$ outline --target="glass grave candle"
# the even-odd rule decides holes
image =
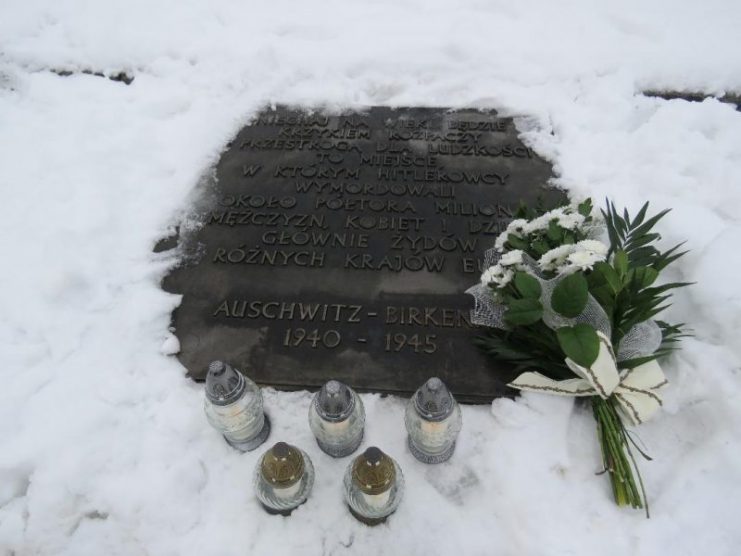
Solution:
[[[309,424],[318,444],[323,451],[333,457],[344,457],[357,450],[363,438],[365,419],[364,407],[361,399],[350,387],[336,380],[330,380],[315,394],[309,409]]]
[[[352,461],[346,471],[343,483],[346,501],[353,516],[360,521],[371,526],[384,522],[388,516],[396,510],[402,498],[404,489],[404,480],[401,470],[396,461],[376,447],[370,447]]]
[[[219,361],[215,361],[210,364],[205,383],[205,413],[212,426],[221,432],[229,444],[242,451],[254,450],[266,440],[270,431],[270,422],[263,410],[263,401],[261,391],[255,383],[226,363]]]
[[[273,514],[288,515],[298,506],[306,501],[311,491],[314,480],[314,468],[308,455],[300,449],[284,442],[278,442],[260,458],[255,469],[254,478],[254,486],[256,495],[267,512]]]
[[[405,414],[405,422],[408,434],[408,444],[413,455],[420,461],[431,464],[444,462],[450,458],[454,451],[457,437],[462,427],[462,420],[461,409],[446,386],[439,378],[433,377],[417,390],[408,403]]]

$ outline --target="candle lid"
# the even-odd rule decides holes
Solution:
[[[315,397],[314,402],[317,413],[326,421],[337,422],[346,420],[352,413],[355,407],[355,397],[351,389],[343,383],[335,380],[331,380],[324,384]]]
[[[209,401],[216,405],[227,405],[239,399],[246,387],[246,382],[244,376],[229,365],[219,360],[210,363],[205,383],[205,389],[206,395]]]
[[[352,479],[363,493],[370,495],[375,495],[380,494],[388,490],[394,484],[396,477],[396,472],[393,460],[377,447],[369,447],[365,452],[356,458],[353,464],[352,475]]]
[[[432,377],[414,393],[414,402],[417,412],[424,418],[429,421],[441,421],[448,417],[454,410],[455,401],[452,395],[443,382],[438,377]]]
[[[303,456],[299,450],[292,446],[284,442],[278,442],[269,450],[265,454],[262,459],[261,466],[261,473],[266,482],[277,488],[287,488],[297,483],[303,477],[305,465]]]

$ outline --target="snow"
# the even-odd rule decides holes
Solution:
[[[741,3],[730,1],[679,2],[635,0],[612,4],[587,1],[277,0],[268,3],[207,0],[103,2],[4,1],[0,23],[0,250],[4,262],[0,294],[0,555],[439,554],[737,554],[741,539],[737,523],[741,494],[740,296],[735,277],[741,269],[738,247],[741,236],[741,113],[713,99],[699,103],[643,97],[642,89],[696,90],[710,93],[741,92],[741,57],[737,56]],[[417,105],[494,108],[515,117],[527,143],[555,164],[556,182],[580,196],[606,197],[635,210],[648,198],[656,209],[674,208],[661,227],[667,245],[687,238],[691,252],[669,276],[699,283],[681,294],[668,317],[690,323],[697,334],[664,366],[672,384],[662,415],[637,430],[655,461],[642,463],[653,518],[613,506],[606,477],[595,477],[600,462],[593,421],[587,409],[568,400],[533,394],[464,409],[464,429],[454,459],[434,468],[416,462],[405,448],[402,399],[365,395],[368,444],[376,443],[399,461],[408,482],[404,501],[386,525],[371,530],[353,520],[342,503],[340,477],[348,460],[330,460],[314,444],[306,419],[310,393],[264,392],[277,439],[293,442],[310,453],[318,473],[312,497],[288,519],[263,514],[251,490],[252,470],[260,453],[233,452],[207,423],[202,411],[202,387],[188,380],[173,354],[178,345],[167,326],[179,297],[164,293],[157,285],[173,261],[151,248],[183,218],[201,177],[233,134],[266,103],[337,107]],[[130,86],[81,71],[134,75]],[[79,72],[63,78],[49,70]]]

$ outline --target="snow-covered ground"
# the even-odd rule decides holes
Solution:
[[[741,544],[741,391],[739,387],[741,299],[736,281],[741,268],[741,112],[714,100],[695,103],[643,97],[643,89],[690,89],[712,93],[741,92],[741,3],[733,0],[599,2],[531,0],[274,0],[270,2],[214,0],[100,2],[5,0],[0,5],[0,495],[0,554],[131,555],[357,554],[620,555],[737,555]],[[334,461],[320,453],[305,422],[310,393],[265,392],[277,437],[307,449],[318,469],[314,495],[288,519],[263,514],[251,490],[251,474],[259,453],[240,454],[230,449],[204,420],[201,386],[188,380],[176,359],[163,354],[171,311],[179,301],[157,285],[172,261],[150,252],[155,242],[186,211],[199,178],[232,135],[263,105],[280,102],[314,106],[419,105],[495,108],[516,117],[528,143],[554,164],[558,183],[581,195],[609,196],[635,210],[646,198],[657,208],[674,208],[661,227],[668,244],[687,238],[692,252],[677,265],[674,276],[699,283],[681,294],[669,317],[690,323],[697,334],[664,366],[672,383],[663,414],[638,430],[655,461],[642,463],[653,516],[614,507],[606,477],[595,477],[600,458],[591,414],[568,400],[534,394],[464,409],[464,428],[454,460],[433,468],[417,463],[404,447],[403,400],[367,395],[368,439],[396,457],[407,474],[406,498],[388,524],[371,530],[354,521],[341,502],[340,475],[348,460]],[[136,78],[131,86],[90,75],[57,76],[51,70],[127,72]]]

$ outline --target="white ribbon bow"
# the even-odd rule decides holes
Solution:
[[[590,396],[597,395],[604,399],[614,396],[622,413],[635,425],[641,424],[651,418],[662,405],[662,399],[658,391],[668,382],[659,364],[654,360],[630,369],[619,372],[611,343],[606,335],[598,331],[600,346],[598,357],[590,367],[583,367],[567,357],[565,363],[579,378],[560,380],[553,380],[537,372],[524,372],[508,385],[521,390],[544,392],[566,396]]]

